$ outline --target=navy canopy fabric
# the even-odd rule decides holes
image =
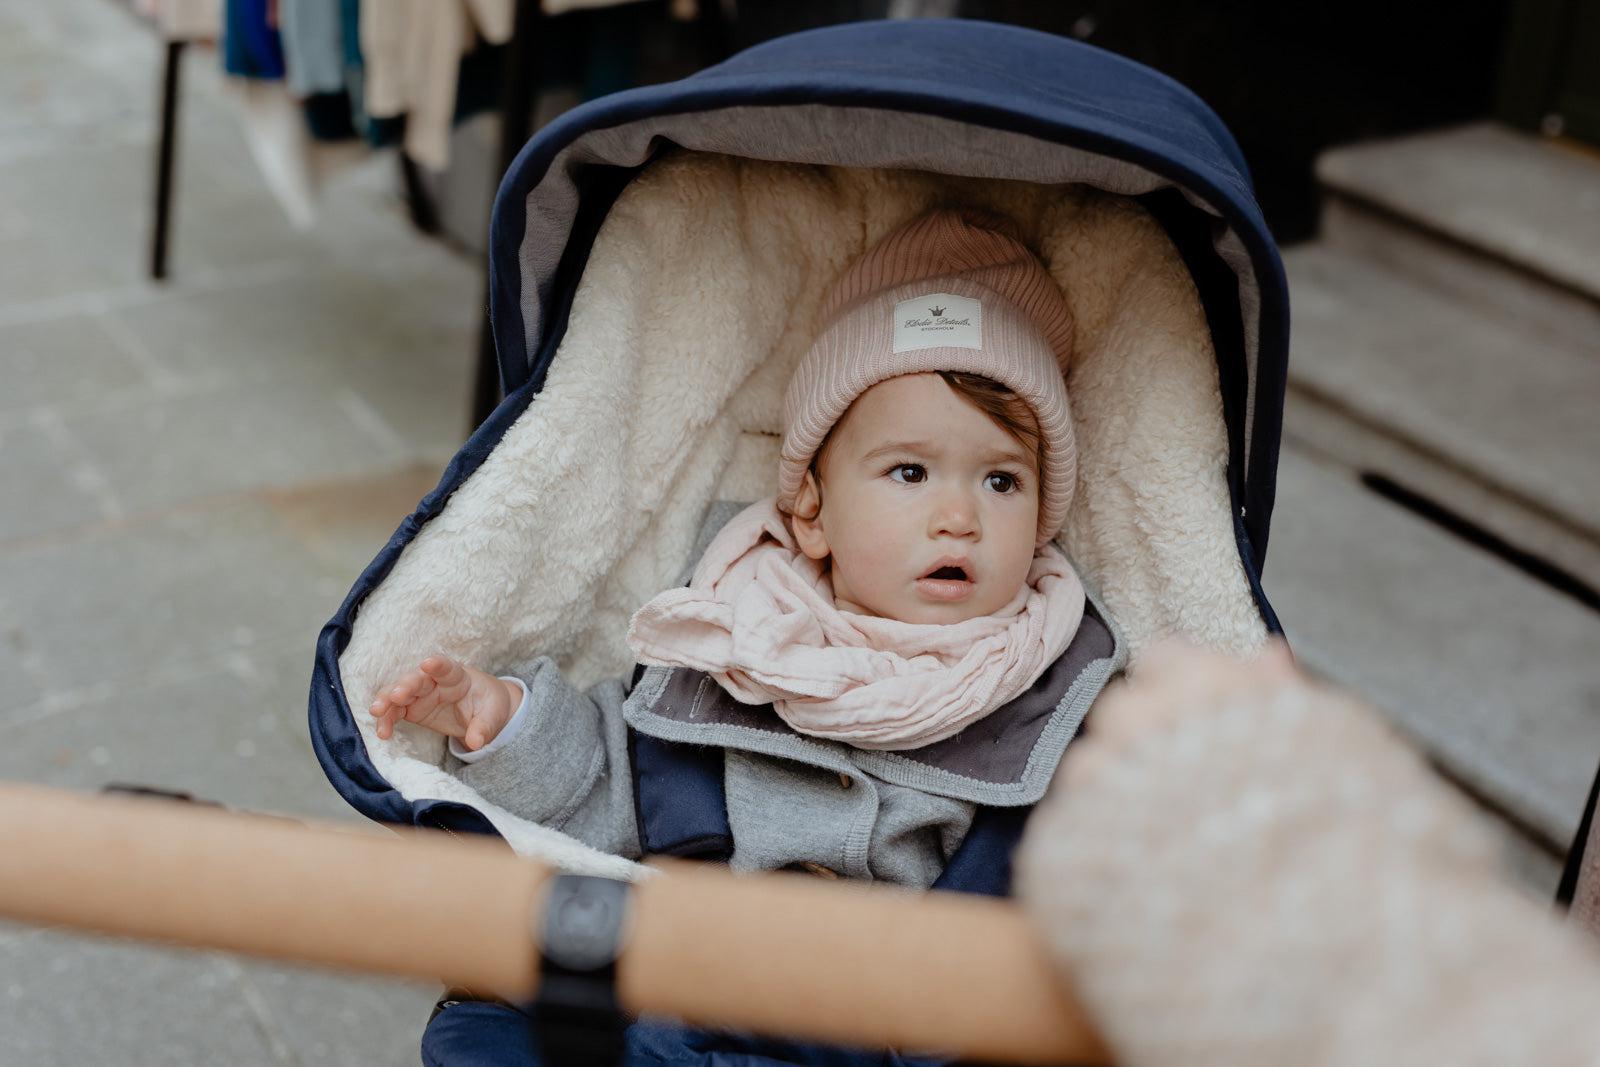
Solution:
[[[507,398],[452,461],[437,487],[395,533],[319,636],[310,707],[312,743],[333,784],[356,808],[375,819],[493,833],[485,817],[465,804],[407,800],[385,782],[370,760],[347,705],[337,664],[362,601],[384,580],[405,546],[474,472],[533,399],[555,352],[592,241],[618,193],[666,140],[695,150],[823,164],[901,166],[1031,180],[1056,152],[1067,170],[1089,158],[1118,163],[1149,187],[1137,199],[1166,229],[1196,284],[1215,343],[1229,442],[1228,476],[1239,556],[1269,630],[1281,629],[1259,585],[1273,501],[1288,345],[1288,302],[1282,262],[1254,198],[1248,168],[1234,139],[1214,113],[1192,92],[1157,71],[1085,43],[1022,29],[962,19],[855,23],[797,34],[765,43],[681,81],[605,96],[570,111],[545,127],[521,152],[503,180],[490,224],[491,314]],[[932,120],[985,136],[1027,138],[1028,160],[999,151],[984,154],[980,172],[968,158],[939,158],[937,144],[917,157],[874,156],[896,140],[878,133]],[[783,118],[804,111],[814,138],[783,140]]]

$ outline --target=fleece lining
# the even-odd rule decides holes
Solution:
[[[783,387],[809,344],[825,290],[853,259],[891,230],[934,205],[969,204],[1010,217],[1061,286],[1077,324],[1077,350],[1066,378],[1080,452],[1076,495],[1058,542],[1097,589],[1135,657],[1155,636],[1171,632],[1241,656],[1261,649],[1267,635],[1236,546],[1226,479],[1227,439],[1212,340],[1194,283],[1162,227],[1134,200],[1081,183],[1049,184],[754,160],[672,149],[640,172],[615,202],[595,241],[543,389],[479,467],[403,551],[390,574],[361,606],[339,668],[373,766],[406,798],[458,801],[479,808],[515,849],[573,871],[633,877],[639,868],[497,808],[443,769],[444,737],[406,725],[379,741],[364,710],[377,687],[439,650],[495,674],[525,674],[540,655],[550,655],[578,687],[630,673],[633,663],[623,639],[631,612],[686,572],[706,510],[719,500],[755,500],[775,492]]]

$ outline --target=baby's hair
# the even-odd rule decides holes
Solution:
[[[1036,469],[1042,470],[1044,466],[1044,440],[1035,415],[1030,405],[1007,386],[984,376],[961,372],[937,371],[945,383],[963,399],[984,413],[1010,436],[1035,456]]]
[[[1035,456],[1036,471],[1044,468],[1044,440],[1031,406],[1006,385],[981,375],[940,370],[936,372],[958,396],[985,414],[1010,436]],[[820,484],[820,464],[834,434],[831,428],[811,460],[810,469]]]

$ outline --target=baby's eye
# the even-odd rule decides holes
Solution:
[[[903,484],[915,484],[924,480],[926,476],[925,468],[921,464],[908,463],[895,465],[887,472],[892,479]]]
[[[1015,491],[1018,487],[1018,478],[1008,473],[999,471],[995,471],[986,476],[986,482],[991,489],[998,493],[1004,494]]]

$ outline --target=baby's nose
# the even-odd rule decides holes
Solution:
[[[975,503],[964,493],[951,493],[945,495],[934,512],[930,532],[936,536],[970,536],[979,532],[978,512]]]

